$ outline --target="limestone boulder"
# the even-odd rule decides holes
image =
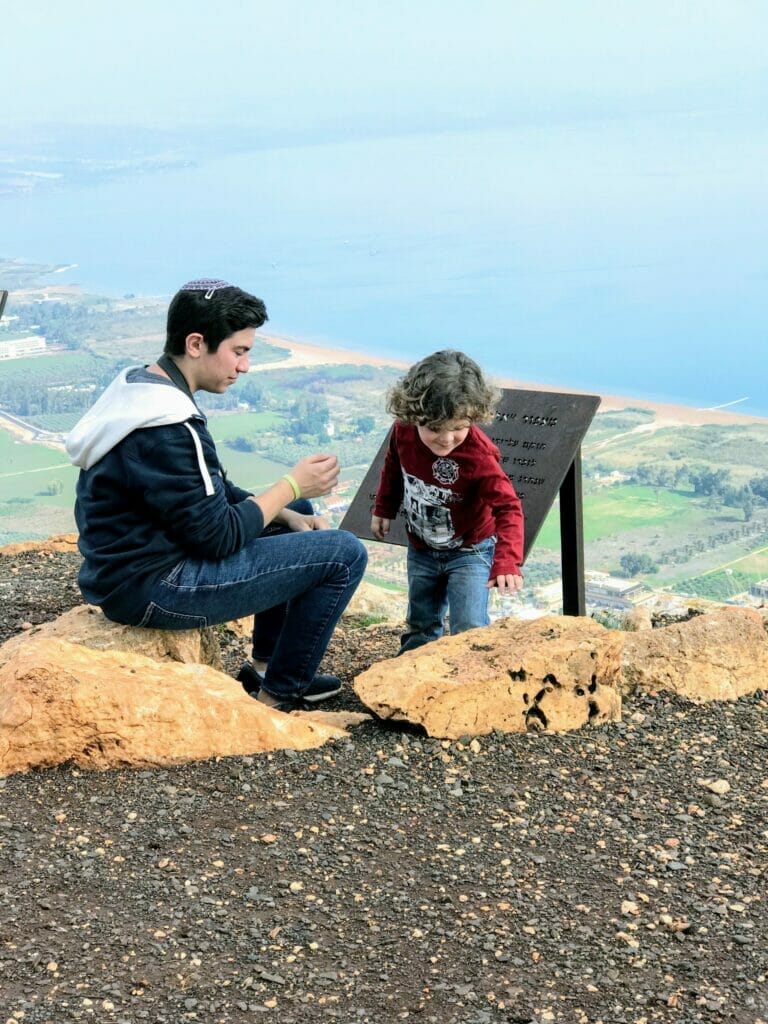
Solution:
[[[205,664],[217,669],[222,669],[220,649],[215,632],[211,629],[176,631],[166,631],[121,625],[108,620],[98,607],[82,605],[71,609],[54,620],[44,623],[10,639],[0,648],[0,665],[14,656],[32,640],[57,638],[98,651],[120,651],[144,656],[159,661],[173,661],[188,664]]]
[[[247,616],[239,619],[233,620],[225,624],[226,629],[242,640],[251,641],[253,633],[254,623],[254,616]]]
[[[363,581],[358,587],[344,613],[345,617],[368,618],[380,622],[395,624],[404,623],[407,604],[407,596],[401,593],[393,592]]]
[[[340,729],[347,729],[373,720],[371,715],[362,712],[344,711],[324,711],[316,708],[312,710],[292,712],[292,717],[305,719],[319,722],[325,725],[333,725]]]
[[[731,700],[765,687],[768,680],[768,639],[763,618],[759,611],[745,607],[722,606],[702,615],[658,629],[626,635],[622,658],[621,689],[624,694],[640,690],[669,690],[694,701]]]
[[[0,775],[71,762],[85,768],[170,765],[221,756],[251,754],[276,749],[305,749],[319,746],[329,740],[347,735],[344,730],[322,722],[319,711],[310,720],[274,711],[247,696],[237,682],[209,666],[155,661],[140,654],[91,649],[53,637],[30,638],[0,669]]]
[[[497,730],[508,732],[543,731],[559,732],[621,718],[620,684],[624,634],[608,630],[591,619],[549,616],[525,623],[511,618],[498,620],[490,626],[441,639],[418,650],[376,664],[355,678],[354,688],[361,701],[381,718],[407,721],[422,726],[430,736],[453,739],[468,735],[482,735]]]
[[[17,542],[0,547],[0,555],[15,555],[26,552],[35,551],[43,555],[57,552],[74,553],[78,552],[77,543],[77,533],[54,535],[43,541],[31,541]]]
[[[624,620],[621,627],[628,632],[635,632],[649,630],[653,628],[652,614],[650,608],[646,605],[641,605],[628,610],[624,615]]]

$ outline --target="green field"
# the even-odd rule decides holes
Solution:
[[[624,485],[605,488],[584,497],[584,537],[585,543],[630,532],[641,528],[667,525],[674,519],[676,531],[693,527],[695,520],[701,518],[701,512],[692,503],[690,496],[677,492],[646,486]],[[537,538],[536,547],[555,549],[560,548],[559,513],[555,508],[547,518]]]
[[[20,386],[33,383],[39,390],[51,385],[83,384],[100,378],[116,364],[114,359],[87,354],[64,352],[56,355],[44,355],[6,360],[0,363],[0,380],[11,385]]]
[[[29,415],[24,418],[26,422],[45,431],[53,433],[64,434],[68,433],[82,416],[82,411],[75,411],[71,412],[48,413],[36,415]]]
[[[606,434],[604,422],[589,431],[584,446],[585,462],[594,462],[611,469],[630,471],[642,463],[673,469],[685,465],[728,469],[734,482],[742,483],[768,471],[768,423],[747,422],[743,425],[668,427],[643,433],[629,434],[621,432],[612,438]]]
[[[746,585],[768,577],[768,547],[762,547],[756,550],[739,553],[739,549],[745,546],[734,544],[722,549],[717,553],[721,555],[715,566],[696,575],[679,571],[670,576],[669,582],[677,587],[684,581],[693,579],[698,580],[705,580],[711,577],[721,577],[725,575],[732,578],[732,583],[739,580],[746,581]]]
[[[259,492],[279,479],[286,471],[286,465],[274,462],[254,453],[240,452],[221,446],[219,453],[220,460],[229,478],[236,484],[244,489]]]
[[[219,457],[228,475],[234,483],[248,490],[260,491],[281,477],[286,470],[285,465],[251,452],[238,451],[225,444],[225,440],[243,437],[252,440],[265,430],[274,430],[285,418],[274,413],[240,412],[231,414],[212,416],[208,420],[209,430],[217,443]]]
[[[216,442],[221,443],[239,437],[250,439],[257,438],[259,434],[266,430],[275,430],[285,421],[285,417],[276,413],[266,412],[241,412],[224,415],[210,416],[208,423],[209,429]],[[226,449],[219,452],[222,457],[231,449]]]
[[[55,533],[74,531],[74,495],[78,470],[70,464],[64,451],[37,444],[18,441],[4,431],[0,431],[0,545],[30,538],[44,538]],[[58,490],[60,486],[60,493],[42,493],[50,489]]]
[[[735,570],[720,570],[681,580],[676,587],[676,592],[722,602],[728,602],[748,591],[751,584],[756,582],[762,578],[759,574]]]
[[[17,440],[10,434],[4,430],[0,430],[0,480],[11,477],[17,477],[31,471],[68,462],[68,458],[64,450],[51,448],[41,444],[24,442]],[[14,484],[13,493],[16,493]]]
[[[768,578],[768,548],[764,547],[730,563],[728,567],[745,573],[758,579]]]
[[[622,410],[614,410],[607,412],[598,412],[589,428],[584,442],[585,446],[612,438],[653,422],[656,416],[651,410],[629,407]]]

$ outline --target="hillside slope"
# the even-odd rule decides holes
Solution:
[[[86,773],[66,768],[0,780],[0,966],[5,1014],[31,1024],[55,1020],[240,1022],[261,1014],[282,1022],[335,1021],[383,1024],[412,1017],[433,1024],[509,1022],[765,1021],[768,1017],[765,895],[768,702],[761,693],[733,704],[695,707],[658,693],[627,703],[624,723],[568,735],[495,735],[469,747],[370,724],[331,749],[198,763],[172,770]],[[2,557],[3,638],[76,602],[76,555],[28,553]],[[345,625],[334,638],[327,664],[349,682],[356,672],[396,649],[396,637],[386,628],[353,629]],[[700,779],[725,779],[731,790],[721,797],[701,785]],[[347,689],[338,706],[358,706]]]

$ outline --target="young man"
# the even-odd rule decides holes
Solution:
[[[334,628],[362,576],[368,558],[361,542],[349,532],[328,530],[306,499],[327,494],[337,483],[339,466],[336,456],[319,454],[307,457],[257,497],[229,482],[222,469],[205,418],[194,402],[193,392],[224,393],[248,367],[256,329],[268,319],[263,301],[218,279],[192,280],[175,295],[169,307],[164,355],[154,365],[124,369],[70,433],[66,448],[74,464],[81,467],[75,512],[83,561],[78,580],[86,601],[100,606],[108,618],[121,623],[163,629],[190,629],[256,614],[252,657],[237,677],[266,704],[288,711],[325,699],[342,688],[337,677],[316,674]]]

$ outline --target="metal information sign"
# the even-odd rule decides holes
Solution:
[[[580,448],[584,436],[600,403],[599,396],[512,389],[504,389],[494,421],[481,427],[501,452],[502,465],[522,502],[525,518],[525,552],[526,558],[556,497],[560,494],[561,546],[562,553],[563,609],[565,614],[585,614]],[[370,521],[381,469],[389,440],[388,434],[340,525],[363,539],[372,540]],[[408,544],[401,513],[391,524],[387,542],[402,545]]]

